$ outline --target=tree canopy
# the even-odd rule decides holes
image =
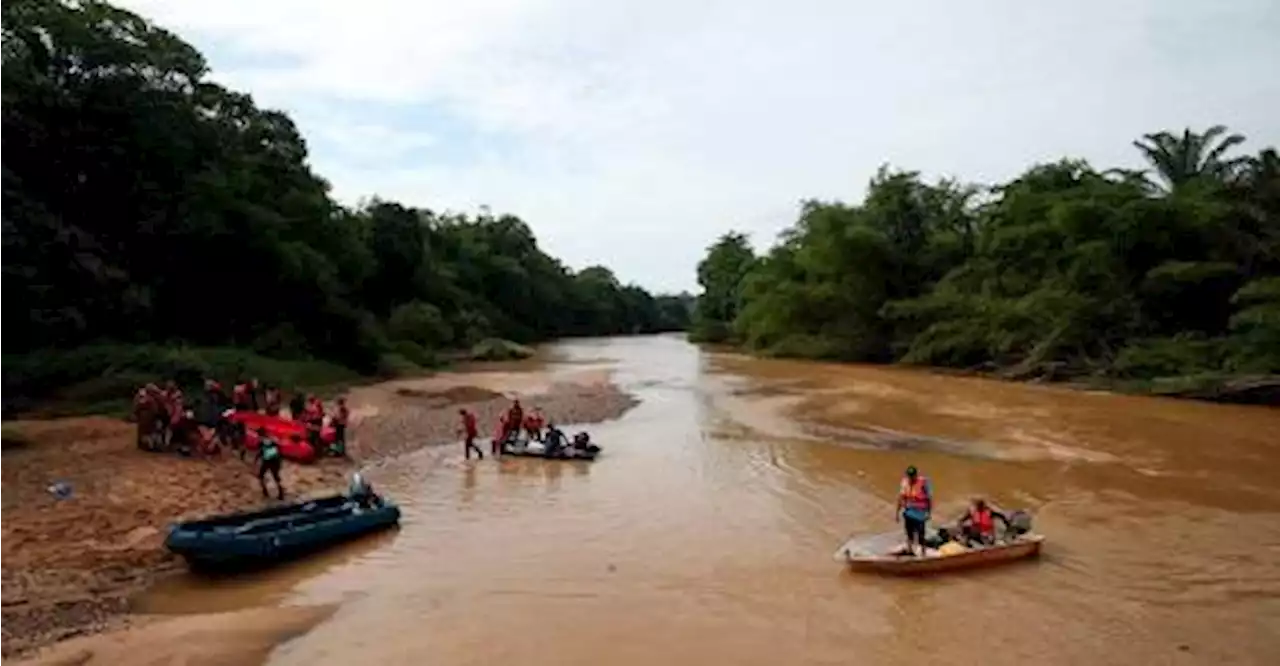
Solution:
[[[575,272],[541,250],[528,224],[513,215],[443,213],[378,199],[354,209],[334,203],[327,183],[309,168],[304,137],[286,114],[256,107],[251,97],[209,81],[207,63],[194,47],[135,14],[95,0],[14,0],[3,5],[3,131],[8,140],[3,163],[4,298],[9,316],[3,345],[6,354],[104,341],[250,347],[267,355],[325,357],[361,370],[372,370],[389,353],[412,358],[423,350],[465,346],[490,336],[526,342],[560,336],[649,332],[685,328],[692,297],[654,296],[598,266]]]
[[[698,271],[702,287],[692,329],[704,339],[732,341],[765,353],[846,360],[891,361],[1000,371],[1011,376],[1061,378],[1084,376],[1143,379],[1204,374],[1266,374],[1280,372],[1280,173],[1274,148],[1254,154],[1232,154],[1245,140],[1217,125],[1204,132],[1154,133],[1135,143],[1151,166],[1151,171],[1098,170],[1078,159],[1034,166],[1010,182],[988,187],[949,181],[926,183],[917,172],[880,169],[861,204],[809,201],[802,204],[799,219],[764,256],[753,256],[740,235],[728,234],[710,248]]]

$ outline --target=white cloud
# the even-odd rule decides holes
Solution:
[[[525,217],[551,252],[578,266],[599,261],[652,288],[688,288],[703,247],[728,228],[747,228],[765,242],[788,221],[801,197],[853,198],[881,162],[975,179],[1005,178],[1036,160],[1076,154],[1105,164],[1133,161],[1128,140],[1153,129],[1223,122],[1261,142],[1275,143],[1280,125],[1272,112],[1280,98],[1274,71],[1280,63],[1280,9],[1269,1],[1219,3],[1212,0],[1040,3],[991,0],[985,2],[717,1],[480,0],[464,2],[366,0],[358,4],[293,0],[129,0],[123,3],[171,28],[211,55],[218,77],[252,92],[260,103],[292,111],[315,146],[314,163],[346,201],[374,193],[437,209],[472,209],[481,203]],[[412,108],[446,112],[478,140],[465,161],[432,158],[434,148],[446,153],[454,130],[412,120]],[[405,108],[393,124],[325,110],[332,100]],[[421,164],[401,165],[412,154]]]

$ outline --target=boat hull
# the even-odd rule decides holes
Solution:
[[[834,558],[845,563],[852,571],[901,576],[913,576],[930,575],[955,571],[980,569],[1038,556],[1044,539],[1043,535],[1029,535],[1007,543],[979,548],[971,548],[962,552],[948,555],[929,554],[924,556],[876,555],[851,554],[851,548],[848,543],[835,553]]]
[[[577,454],[571,456],[561,455],[549,456],[542,452],[514,450],[507,450],[500,454],[504,457],[516,457],[539,458],[549,460],[593,461],[599,456],[599,451],[595,451]]]
[[[193,569],[242,569],[269,566],[397,525],[401,511],[393,502],[385,501],[378,506],[360,507],[344,496],[338,495],[249,513],[233,514],[177,524],[171,527],[166,542],[167,549],[184,558]]]

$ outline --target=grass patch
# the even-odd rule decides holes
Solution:
[[[472,347],[469,353],[470,360],[481,361],[506,361],[526,359],[534,355],[534,350],[530,347],[506,340],[495,338],[490,338],[481,341]]]
[[[215,378],[226,385],[239,379],[258,378],[262,383],[278,386],[286,391],[303,390],[330,394],[364,379],[358,373],[341,365],[314,359],[286,360],[262,356],[246,350],[230,348],[174,347],[156,345],[95,345],[68,350],[49,350],[3,357],[3,408],[6,419],[24,412],[52,416],[93,413],[123,414],[128,412],[134,390],[149,382],[176,381],[189,396],[200,395],[204,377]]]
[[[7,427],[0,430],[0,450],[7,451],[23,448],[29,445],[30,441],[24,433],[18,431],[12,427]]]

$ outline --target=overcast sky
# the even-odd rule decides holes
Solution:
[[[695,289],[694,268],[709,243],[729,229],[746,230],[761,249],[792,221],[802,198],[857,199],[881,162],[980,182],[1010,177],[1036,161],[1076,155],[1105,166],[1137,164],[1130,141],[1145,132],[1221,123],[1247,135],[1251,149],[1280,143],[1280,0],[976,0],[961,1],[659,0],[124,0],[120,3],[176,32],[207,55],[217,80],[252,94],[259,105],[290,112],[308,141],[313,165],[347,204],[372,194],[438,210],[475,211],[480,204],[525,218],[546,250],[576,268],[603,262],[621,278],[657,290]]]

